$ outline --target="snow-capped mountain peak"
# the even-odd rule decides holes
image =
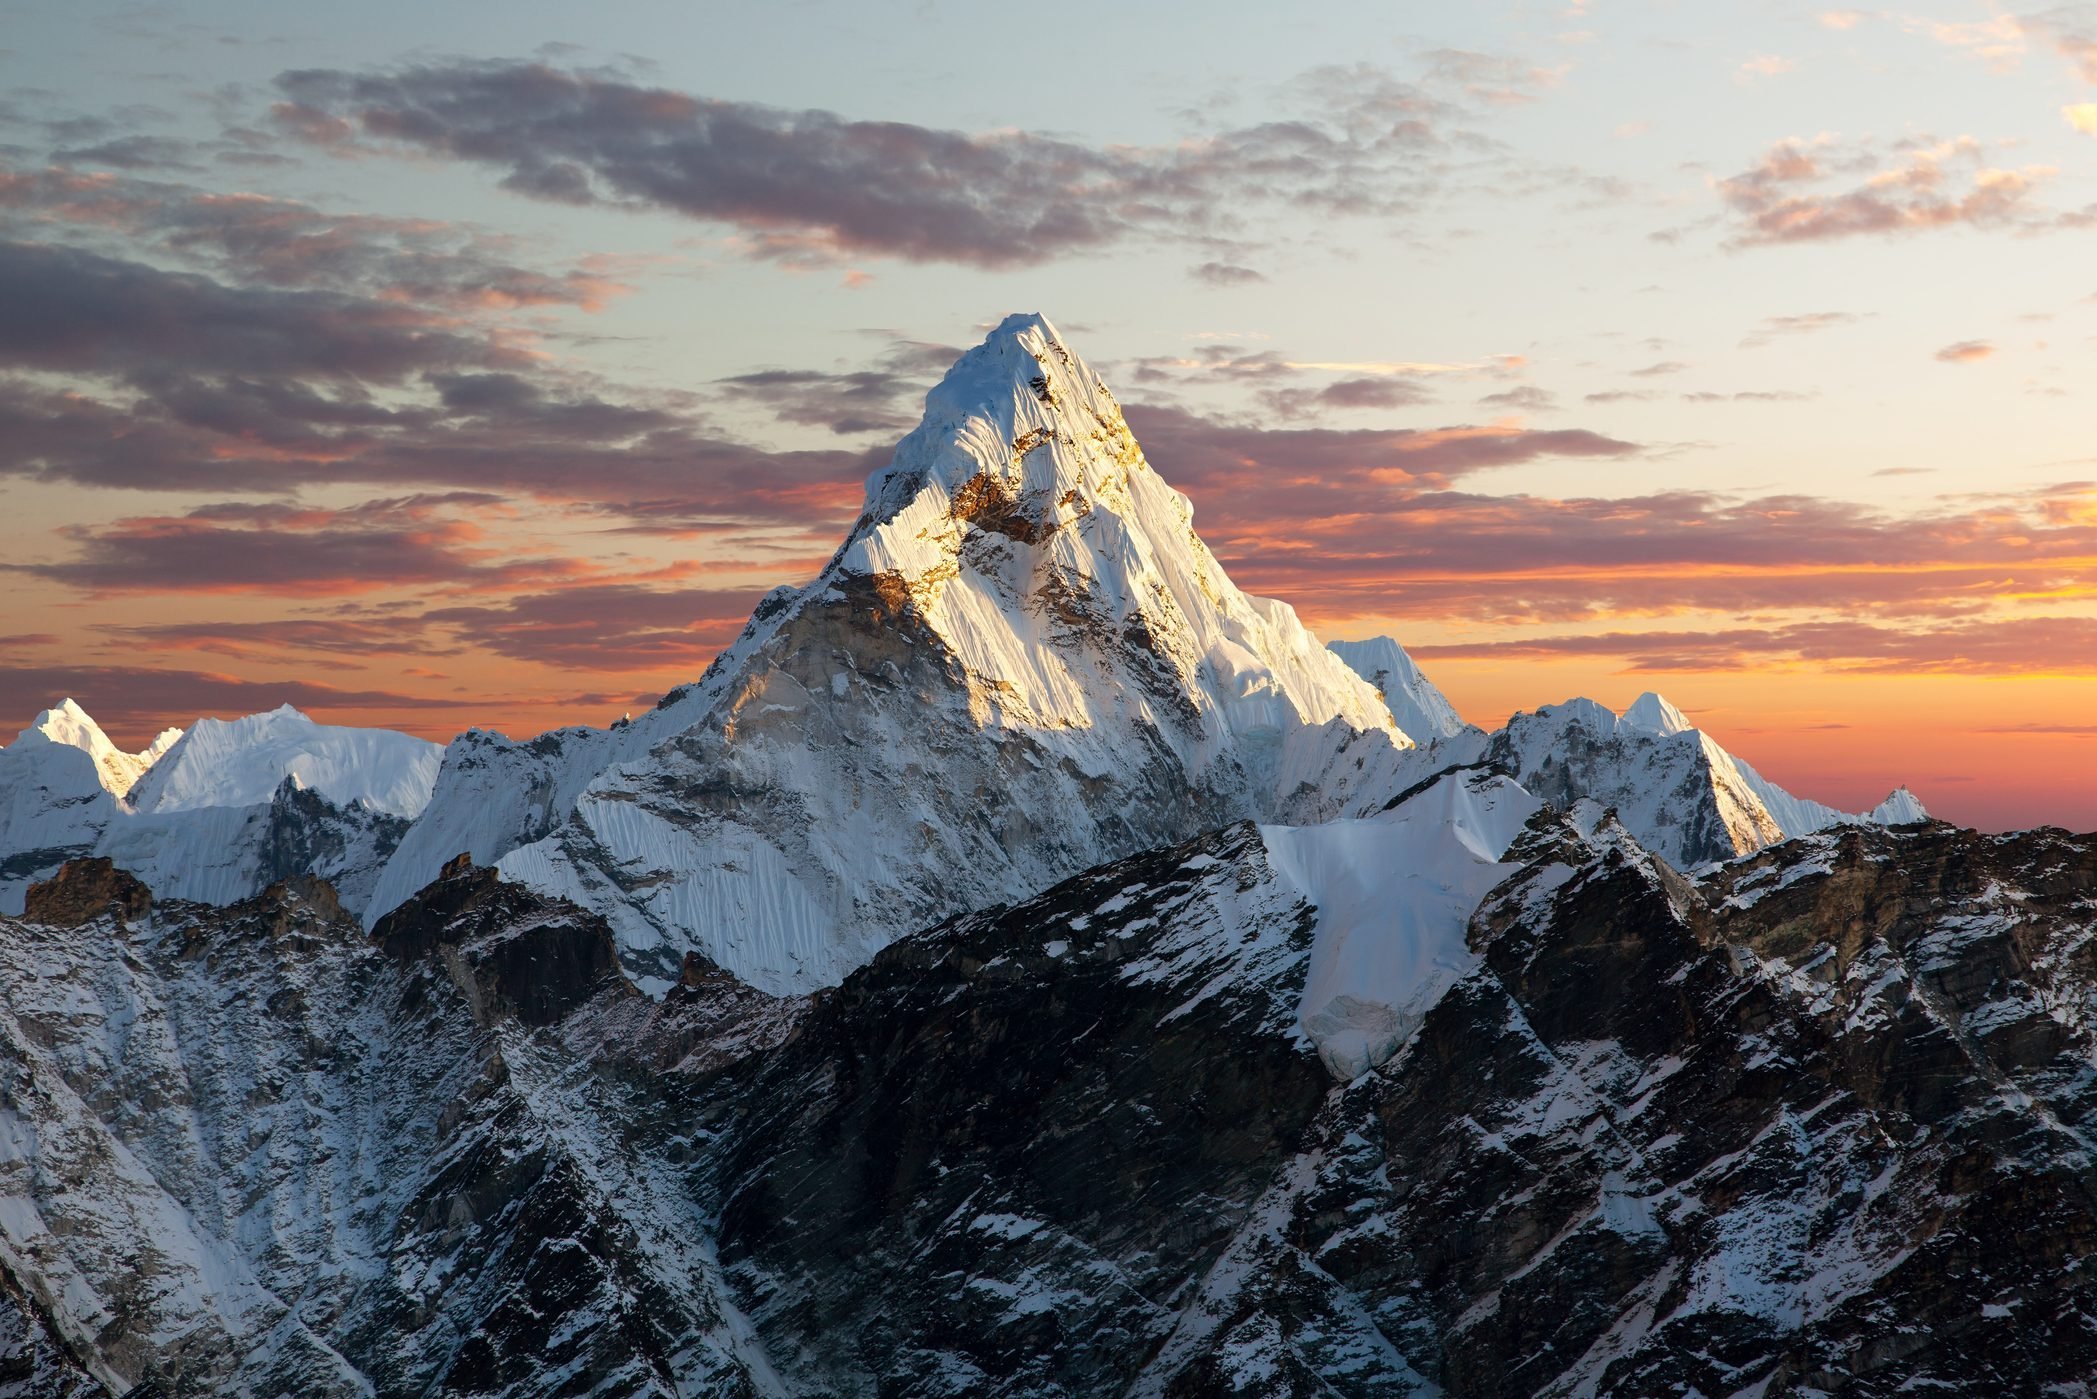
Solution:
[[[1868,814],[1867,818],[1871,824],[1892,827],[1919,824],[1929,820],[1930,816],[1923,803],[1905,784],[1899,786]]]
[[[1332,641],[1328,647],[1354,670],[1378,688],[1399,727],[1419,744],[1455,737],[1471,728],[1442,693],[1395,640],[1386,636],[1359,641]]]
[[[1927,818],[1919,802],[1902,788],[1870,814],[1853,814],[1787,791],[1689,722],[1677,707],[1650,691],[1620,715],[1592,699],[1580,698],[1514,715],[1491,739],[1489,751],[1496,762],[1536,795],[1564,807],[1585,797],[1617,810],[1622,825],[1644,846],[1682,868],[1743,855],[1778,841],[1843,824],[1903,824]]]
[[[939,634],[963,667],[983,681],[985,701],[1004,718],[1028,724],[1092,727],[1102,704],[1131,702],[1189,757],[1218,738],[1340,718],[1405,743],[1368,686],[1322,651],[1288,605],[1239,593],[1192,527],[1193,505],[1151,470],[1109,389],[1041,315],[1013,315],[959,360],[927,398],[924,422],[900,443],[892,463],[870,481],[866,509],[830,573],[869,580],[878,598]],[[1100,683],[1102,670],[1132,675],[1142,682],[1132,690]]]
[[[98,781],[104,790],[119,798],[127,795],[142,776],[183,735],[179,728],[166,729],[145,749],[135,754],[120,749],[82,707],[68,696],[57,705],[40,712],[16,740],[16,744],[54,743],[79,749],[92,759]]]
[[[1621,716],[1621,723],[1664,736],[1690,730],[1694,727],[1677,707],[1658,693],[1649,691],[1640,695]]]
[[[430,795],[443,748],[391,731],[321,726],[291,706],[233,721],[201,718],[190,730],[168,729],[139,754],[121,751],[79,705],[68,700],[45,711],[0,756],[0,913],[19,909],[29,886],[76,857],[103,856],[163,897],[224,904],[247,896],[292,873],[312,873],[334,880],[345,906],[361,911],[386,860]]]
[[[1319,643],[1288,606],[1241,593],[1192,529],[1192,505],[1151,469],[1108,388],[1043,317],[1013,316],[1001,323],[928,394],[924,420],[869,483],[863,513],[823,573],[799,593],[768,597],[731,653],[663,709],[612,735],[575,729],[525,748],[488,735],[456,745],[431,807],[394,857],[370,914],[417,889],[461,849],[518,880],[603,911],[636,975],[672,980],[688,947],[769,991],[832,983],[898,934],[953,912],[1027,895],[1082,869],[1239,819],[1320,820],[1401,789],[1394,772],[1411,745],[1375,689]]]

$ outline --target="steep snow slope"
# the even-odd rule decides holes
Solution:
[[[201,718],[175,742],[130,793],[131,804],[141,812],[175,812],[207,807],[243,807],[265,802],[288,776],[340,806],[360,804],[412,820],[427,804],[442,757],[443,745],[388,730],[320,725],[287,703],[276,710],[231,721]]]
[[[1455,737],[1470,728],[1447,699],[1396,641],[1385,636],[1359,641],[1333,641],[1328,647],[1354,670],[1378,688],[1399,727],[1419,744]]]
[[[304,786],[296,776],[286,776],[266,800],[243,806],[206,806],[166,811],[119,811],[103,832],[94,850],[143,880],[160,897],[230,905],[293,875],[310,874],[330,880],[346,908],[360,913],[369,903],[380,872],[410,825],[407,819],[359,801],[343,806]]]
[[[1769,781],[1694,726],[1664,697],[1648,692],[1621,715],[1585,698],[1518,714],[1491,737],[1487,757],[1537,796],[1564,807],[1584,797],[1616,809],[1620,821],[1644,846],[1681,868],[1752,852],[1779,840],[1853,823],[1902,824],[1927,819],[1919,801],[1903,787],[1870,815],[1855,815],[1791,794]]]
[[[0,753],[0,913],[20,911],[28,884],[56,870],[66,859],[90,853],[120,808],[120,800],[104,785],[104,772],[89,753],[68,743],[57,742],[33,727]]]
[[[468,730],[447,747],[429,802],[381,873],[366,919],[371,922],[421,889],[454,855],[469,854],[477,863],[491,865],[511,851],[546,837],[565,820],[588,785],[613,765],[644,758],[651,748],[703,720],[799,596],[800,589],[781,586],[760,602],[737,640],[711,663],[700,681],[667,694],[654,710],[605,730],[578,725],[549,732],[521,744],[486,730]]]
[[[927,399],[925,420],[870,483],[864,513],[828,567],[802,592],[771,597],[734,655],[629,733],[568,732],[530,745],[460,744],[423,824],[445,838],[410,836],[382,881],[374,914],[459,849],[499,859],[504,874],[602,911],[618,932],[629,968],[663,986],[693,947],[757,986],[781,992],[832,983],[898,934],[956,911],[1026,894],[1089,865],[1242,818],[1310,820],[1373,808],[1402,785],[1410,745],[1375,690],[1317,642],[1286,605],[1241,594],[1192,530],[1192,506],[1150,469],[1107,388],[1040,317],[1013,316],[962,358]],[[530,794],[488,802],[491,785]]]

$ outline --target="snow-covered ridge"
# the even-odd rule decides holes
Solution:
[[[1845,824],[1909,824],[1928,819],[1920,801],[1902,787],[1869,813],[1849,813],[1784,790],[1689,722],[1678,708],[1654,692],[1642,695],[1621,715],[1585,697],[1515,715],[1490,739],[1489,754],[1534,794],[1564,807],[1583,797],[1617,809],[1620,822],[1642,844],[1680,868],[1743,855],[1775,842]]]
[[[413,818],[425,808],[433,788],[445,746],[389,730],[321,725],[287,703],[275,710],[230,721],[201,718],[144,775],[130,797],[139,811],[170,812],[214,806],[245,806],[266,800],[287,777],[343,806],[360,803],[392,815]]]
[[[1316,909],[1317,928],[1302,996],[1301,1023],[1330,1070],[1349,1080],[1388,1059],[1405,1042],[1444,993],[1479,963],[1465,941],[1469,919],[1487,893],[1518,867],[1501,862],[1509,846],[1542,804],[1505,777],[1448,775],[1392,812],[1366,820],[1341,820],[1309,827],[1262,827],[1270,865]]]
[[[1354,670],[1378,688],[1399,727],[1420,744],[1454,737],[1471,728],[1442,693],[1395,640],[1386,636],[1359,641],[1332,641],[1328,647]]]

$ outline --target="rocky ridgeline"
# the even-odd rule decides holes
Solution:
[[[1685,878],[1592,807],[1533,818],[1469,929],[1477,960],[1379,1069],[1336,1082],[1298,1025],[1317,915],[1276,872],[1260,829],[1243,823],[896,941],[834,990],[774,998],[693,957],[660,1001],[635,993],[602,919],[460,864],[366,935],[317,881],[290,882],[228,909],[144,899],[106,864],[76,862],[34,896],[39,920],[0,920],[0,1193],[14,1201],[0,1254],[0,1393],[1359,1395],[2040,1393],[2095,1369],[2091,1133],[2097,841],[2047,831],[1997,838],[1942,826],[1836,829]]]

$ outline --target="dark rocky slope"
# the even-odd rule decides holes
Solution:
[[[2090,1008],[2097,988],[2097,841],[2050,832],[1993,838],[1946,827],[1854,828],[1775,846],[1689,883],[1611,824],[1544,816],[1516,846],[1523,868],[1486,900],[1470,930],[1483,963],[1443,998],[1397,1058],[1348,1085],[1330,1079],[1295,1022],[1315,915],[1273,879],[1258,830],[1245,825],[1089,873],[1025,905],[957,920],[894,944],[837,990],[785,1001],[756,993],[694,957],[660,1003],[626,985],[601,922],[461,868],[364,937],[316,884],[286,885],[233,909],[137,904],[101,872],[77,867],[40,903],[50,922],[0,921],[0,1194],[10,1201],[0,1311],[0,1383],[55,1394],[148,1383],[171,1393],[767,1394],[1252,1395],[2074,1393],[2097,1368]]]

